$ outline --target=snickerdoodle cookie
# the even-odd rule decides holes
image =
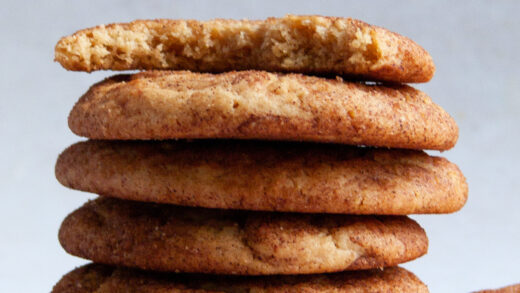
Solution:
[[[129,23],[110,24],[82,30],[61,39],[55,47],[55,59],[67,69],[77,71],[151,69],[167,69],[218,72],[253,69],[271,71],[342,75],[371,80],[380,80],[398,82],[425,82],[431,79],[435,70],[431,56],[421,47],[407,38],[379,27],[370,25],[358,20],[347,18],[287,15],[281,18],[272,18],[262,21],[217,19],[208,21],[184,20],[140,20]]]
[[[177,272],[253,275],[288,274],[307,274],[378,268],[392,266],[420,257],[427,252],[428,240],[424,231],[416,222],[404,216],[368,216],[309,214],[296,214],[204,209],[138,202],[101,197],[90,201],[67,217],[62,224],[59,234],[60,243],[68,253],[100,263],[151,270]]]
[[[508,286],[496,289],[489,289],[476,292],[473,293],[516,293],[520,292],[520,283],[518,284],[510,285]]]
[[[422,92],[406,85],[381,86],[294,74],[278,74],[259,71],[230,72],[218,74],[166,71],[155,71],[111,77],[93,86],[75,105],[69,116],[69,125],[72,131],[78,135],[96,139],[121,139],[126,140],[196,138],[226,138],[328,142],[398,148],[446,150],[454,146],[458,137],[458,128],[451,116]]]
[[[123,199],[213,208],[318,213],[381,214],[396,215],[455,212],[466,203],[468,189],[465,178],[456,165],[440,157],[430,156],[421,151],[363,148],[341,145],[279,142],[210,140],[147,142],[124,141],[91,141],[74,144],[61,154],[56,165],[56,176],[61,183],[71,188]]]
[[[368,292],[423,293],[427,293],[428,289],[414,274],[402,268],[396,267],[364,271],[345,272],[330,274],[295,276],[267,276],[257,277],[174,274],[150,272],[125,268],[119,268],[98,264],[89,264],[72,271],[65,275],[54,287],[52,293],[103,293],[126,292],[157,293],[234,293],[245,292],[268,293],[292,293],[351,292],[355,293]]]

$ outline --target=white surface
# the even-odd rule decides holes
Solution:
[[[54,45],[60,37],[79,29],[103,23],[132,20],[138,18],[263,18],[287,13],[350,16],[385,27],[410,37],[431,52],[437,67],[436,75],[430,83],[416,86],[429,94],[454,117],[460,127],[460,138],[454,150],[441,154],[459,165],[467,177],[470,188],[469,202],[461,212],[450,215],[415,216],[430,235],[430,250],[428,255],[404,266],[414,271],[434,292],[462,292],[520,282],[520,235],[518,225],[520,221],[519,131],[520,119],[520,42],[519,1],[266,1],[120,1],[33,1],[2,1],[0,12],[1,52],[0,161],[0,193],[3,199],[0,208],[0,292],[48,292],[61,276],[83,261],[68,255],[60,248],[56,236],[61,219],[92,196],[63,188],[54,178],[54,163],[57,156],[65,147],[78,140],[67,128],[66,117],[74,102],[93,83],[112,73],[105,72],[91,74],[68,72],[52,61]]]

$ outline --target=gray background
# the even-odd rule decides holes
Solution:
[[[415,86],[425,91],[454,117],[460,128],[460,138],[455,149],[441,154],[458,164],[467,177],[470,188],[469,201],[460,213],[449,215],[414,216],[426,230],[430,239],[429,255],[405,265],[429,285],[432,292],[462,292],[520,282],[520,236],[519,232],[520,178],[518,169],[520,141],[518,137],[520,106],[519,54],[520,50],[519,17],[520,1],[389,1],[183,1],[127,1],[2,1],[0,11],[1,49],[0,163],[0,193],[3,199],[0,208],[0,292],[46,292],[65,273],[85,261],[67,255],[59,246],[56,235],[61,219],[93,195],[64,189],[54,178],[54,165],[56,157],[65,147],[78,140],[67,128],[66,118],[74,102],[90,85],[112,73],[100,72],[91,74],[68,72],[52,61],[54,45],[60,37],[82,28],[104,23],[132,20],[138,18],[264,18],[268,16],[281,16],[287,13],[349,16],[388,28],[411,38],[431,52],[437,67],[436,75],[430,83]]]

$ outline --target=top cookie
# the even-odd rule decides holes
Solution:
[[[139,20],[129,23],[103,25],[79,31],[60,40],[55,47],[55,58],[65,69],[77,71],[154,69],[169,69],[214,72],[254,69],[272,71],[320,74],[332,74],[372,80],[400,82],[427,82],[432,78],[435,68],[431,57],[425,50],[410,39],[376,26],[370,25],[356,19],[318,16],[302,16],[288,15],[281,18],[270,18],[261,21],[217,19],[208,21],[184,20]]]

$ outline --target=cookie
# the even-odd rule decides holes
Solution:
[[[454,146],[458,137],[458,128],[453,118],[423,93],[406,85],[385,86],[365,84],[293,74],[279,74],[257,71],[231,72],[219,74],[206,74],[186,72],[156,71],[129,75],[115,76],[95,85],[77,102],[69,116],[69,125],[72,131],[78,135],[95,139],[115,139],[130,140],[196,138],[226,138],[328,142],[398,148],[446,150]]]
[[[304,292],[308,293],[331,292],[385,292],[408,293],[424,293],[429,292],[426,286],[412,273],[402,268],[396,267],[375,270],[316,275],[296,276],[277,276],[247,277],[225,276],[199,275],[171,274],[119,268],[97,264],[89,264],[69,272],[54,287],[52,293],[103,293],[126,292],[159,293],[198,293],[215,292],[231,293],[236,292],[279,293],[295,293]]]
[[[171,205],[144,203],[102,197],[88,203],[68,216],[63,222],[59,232],[59,240],[65,250],[71,254],[99,263],[159,271],[248,275],[293,274],[306,274],[377,268],[392,266],[420,257],[427,252],[428,240],[424,231],[416,222],[404,216],[366,216],[311,214],[295,214],[221,210],[182,207]]]
[[[492,289],[484,290],[476,292],[474,293],[516,293],[520,292],[520,283],[518,284],[516,284],[512,285],[497,289]]]
[[[253,69],[280,72],[293,72],[350,76],[372,80],[400,82],[425,82],[431,79],[435,70],[431,56],[421,47],[409,39],[382,28],[370,25],[358,20],[332,17],[288,15],[282,18],[272,18],[262,21],[217,19],[208,21],[182,20],[140,20],[129,23],[104,25],[79,31],[72,35],[62,38],[55,47],[55,60],[68,70],[83,71],[105,70],[166,69],[217,72]]]
[[[421,151],[377,149],[328,144],[252,141],[197,140],[191,142],[183,141],[144,142],[140,141],[88,141],[78,143],[70,147],[60,155],[56,165],[56,177],[65,186],[84,191],[125,199],[211,208],[320,213],[377,214],[402,214],[445,213],[457,211],[466,203],[468,188],[465,179],[458,167],[443,158],[430,156]]]

